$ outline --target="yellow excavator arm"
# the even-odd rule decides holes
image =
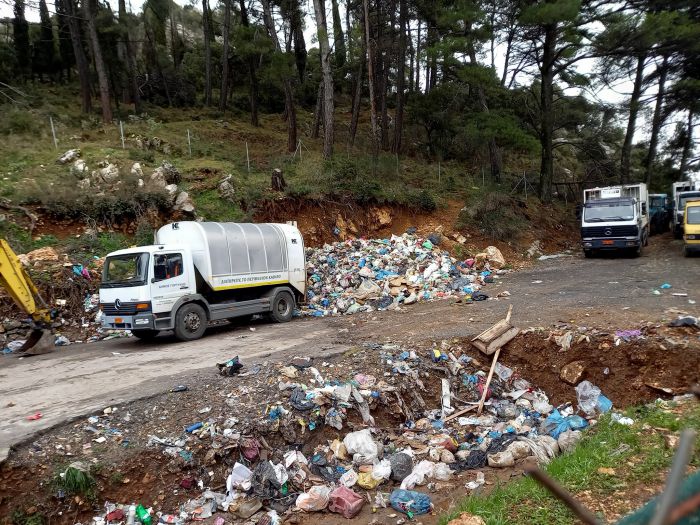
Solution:
[[[28,354],[46,353],[53,349],[53,334],[43,328],[51,324],[50,310],[40,295],[37,288],[6,240],[0,238],[0,284],[13,299],[18,306],[30,316],[34,322],[34,330],[23,347],[18,351]]]

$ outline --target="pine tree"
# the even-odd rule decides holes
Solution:
[[[44,75],[52,75],[55,70],[55,43],[52,23],[45,0],[40,0],[39,4],[40,22],[40,29],[37,39],[34,43],[34,55],[32,64],[35,71],[39,76],[40,80],[43,80]]]
[[[55,0],[55,6],[58,25],[59,53],[61,70],[65,73],[66,79],[70,81],[71,75],[71,68],[76,64],[75,57],[72,45],[68,18],[65,3],[68,0]]]
[[[25,16],[25,4],[24,0],[14,0],[14,17],[12,21],[13,29],[13,35],[18,77],[25,78],[30,72],[31,62],[29,32],[29,26]]]

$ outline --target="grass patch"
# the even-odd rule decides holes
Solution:
[[[53,481],[53,485],[56,490],[60,490],[70,496],[77,495],[90,500],[95,500],[97,496],[97,485],[94,477],[90,470],[76,463],[55,474]]]
[[[29,514],[24,511],[19,509],[15,509],[10,516],[10,522],[13,525],[44,525],[46,521],[43,515],[39,513]]]
[[[627,414],[635,419],[635,424],[629,427],[613,423],[609,416],[602,417],[596,427],[589,431],[573,451],[555,458],[544,470],[573,494],[586,490],[594,497],[603,498],[618,490],[632,490],[641,484],[659,481],[660,473],[670,466],[674,452],[665,447],[662,432],[649,431],[647,427],[662,428],[674,431],[689,427],[700,428],[700,406],[691,402],[680,405],[653,405],[628,410]],[[470,495],[453,512],[441,517],[439,524],[444,525],[463,511],[480,516],[490,525],[525,523],[536,525],[554,524],[567,525],[575,523],[575,519],[565,506],[530,478],[522,478],[514,482],[497,486],[489,495]],[[700,459],[700,441],[696,441],[693,464],[697,466]],[[600,467],[616,468],[616,475],[612,476],[597,472]]]

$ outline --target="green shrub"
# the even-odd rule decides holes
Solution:
[[[506,194],[493,191],[474,192],[468,199],[465,207],[460,213],[457,223],[457,228],[464,228],[470,226],[476,226],[485,235],[493,240],[508,241],[518,237],[524,225],[524,220],[518,213],[519,204],[517,200]]]
[[[5,112],[2,119],[0,119],[0,135],[4,135],[28,133],[38,133],[39,127],[36,116],[26,109],[14,108],[14,107]]]
[[[129,159],[136,161],[151,163],[155,163],[155,155],[154,151],[149,150],[133,149],[128,149],[128,155]]]

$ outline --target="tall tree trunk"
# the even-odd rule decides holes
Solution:
[[[324,90],[323,92],[324,142],[323,155],[325,159],[331,158],[333,153],[334,133],[334,91],[332,71],[330,61],[331,60],[325,11],[325,0],[314,0],[314,6],[321,61],[322,73]]]
[[[488,142],[490,166],[490,172],[492,179],[499,184],[501,180],[502,162],[502,156],[501,151],[496,142],[493,136]],[[479,83],[477,90],[478,99],[482,112],[486,114],[486,119],[488,119],[489,108],[483,84]],[[474,44],[473,37],[470,34],[467,46],[471,63],[476,67],[478,64]],[[471,27],[469,23],[466,23],[467,30],[471,33]]]
[[[686,139],[683,147],[680,164],[680,179],[683,180],[688,177],[688,169],[693,148],[694,142],[693,143],[694,111],[692,107],[688,111],[687,122]]]
[[[417,32],[416,46],[415,71],[416,74],[415,79],[415,92],[420,92],[420,85],[421,63],[420,59],[421,43],[421,23],[419,19],[418,23]]]
[[[299,75],[300,82],[303,83],[305,79],[306,64],[307,58],[307,54],[302,24],[302,18],[300,10],[299,0],[294,0],[292,3],[290,21],[290,29],[292,33],[294,44],[295,62],[297,67],[297,71]]]
[[[366,56],[363,51],[360,61],[360,65],[359,65],[355,80],[352,107],[352,114],[349,133],[349,143],[350,147],[354,146],[354,143],[357,131],[360,112],[363,81],[363,73],[365,68]]]
[[[414,79],[415,53],[415,49],[412,36],[410,34],[410,20],[408,27],[409,35],[409,39],[408,37],[409,47],[409,61],[408,84],[408,92],[413,94],[414,90]]]
[[[663,106],[665,95],[665,86],[668,70],[668,57],[664,56],[662,64],[659,71],[658,89],[656,99],[656,103],[652,123],[652,128],[648,153],[646,160],[646,172],[645,177],[647,185],[650,185],[653,169],[653,164],[656,158],[658,145],[658,140],[664,118],[663,113]]]
[[[79,78],[81,95],[81,108],[83,113],[90,113],[92,110],[92,103],[89,65],[82,45],[80,27],[78,22],[79,18],[74,0],[66,0],[64,5],[67,13],[68,25]]]
[[[540,129],[541,154],[540,181],[540,198],[545,202],[550,202],[552,197],[552,187],[554,167],[553,160],[553,142],[554,126],[553,103],[553,91],[555,48],[557,33],[557,28],[555,24],[546,24],[540,72],[541,76],[541,106]]]
[[[395,0],[390,0],[389,5],[389,23],[388,30],[384,33],[383,44],[382,76],[381,81],[381,140],[382,150],[389,151],[389,125],[388,108],[389,74],[392,62],[392,53],[395,34]]]
[[[335,64],[336,69],[340,71],[344,68],[347,58],[347,49],[339,11],[338,0],[331,0],[332,6],[333,30],[334,34]],[[342,89],[342,83],[338,83],[338,90]],[[349,35],[350,29],[348,25],[347,30]],[[346,12],[350,11],[346,6]],[[342,73],[339,77],[342,78]]]
[[[320,135],[320,131],[323,120],[323,106],[324,96],[323,98],[324,87],[323,80],[319,84],[317,95],[317,99],[314,112],[314,116],[311,133],[311,139],[318,139]]]
[[[96,9],[96,0],[84,0],[84,13],[87,23],[93,58],[94,63],[97,74],[100,93],[100,97],[102,109],[102,119],[104,123],[111,123],[113,118],[112,114],[109,82],[95,23]]]
[[[512,45],[515,34],[515,30],[516,29],[512,28],[508,31],[508,35],[506,41],[506,48],[503,66],[503,71],[501,79],[501,85],[505,86],[506,81],[510,62],[510,58],[512,49]]]
[[[370,104],[370,115],[372,139],[372,144],[373,156],[377,157],[379,144],[378,140],[377,117],[376,101],[374,81],[374,55],[370,32],[370,26],[368,0],[363,0],[365,37],[367,53],[368,81]]]
[[[288,76],[283,79],[283,85],[285,96],[285,110],[288,134],[288,152],[294,152],[297,147],[297,124],[295,107],[291,80]],[[282,49],[280,45],[278,36],[275,28],[270,5],[269,0],[260,0],[263,7],[264,22],[268,33],[278,53],[282,53]]]
[[[646,59],[646,53],[638,56],[635,77],[631,98],[629,104],[629,114],[626,132],[621,153],[621,159],[620,182],[624,184],[630,181],[630,172],[632,145],[633,138],[636,128],[636,122],[640,106],[640,100],[642,92],[643,76]]]
[[[257,67],[257,61],[256,56],[251,54],[247,60],[249,72],[249,94],[251,117],[251,124],[256,127],[259,126],[258,113],[258,92],[259,92],[257,75],[256,71]],[[240,0],[241,21],[243,26],[247,28],[250,26],[245,0]]]
[[[219,103],[219,108],[221,111],[225,111],[227,106],[227,102],[229,82],[229,46],[231,10],[230,0],[223,0],[225,9],[224,10],[224,21],[222,29],[223,33],[222,60],[222,72],[221,87]]]
[[[431,56],[429,61],[430,65],[430,79],[429,84],[431,91],[437,84],[437,52],[433,49],[430,54]],[[432,47],[437,44],[438,40],[437,27],[431,26],[428,31],[429,39],[429,46]]]
[[[137,78],[136,59],[133,45],[131,38],[125,3],[125,0],[119,0],[119,24],[122,30],[126,53],[129,90],[130,101],[134,104],[134,110],[137,115],[141,112],[140,103],[140,96]]]
[[[399,21],[398,56],[397,101],[395,118],[394,123],[394,138],[392,152],[397,154],[401,152],[403,125],[403,118],[405,95],[405,82],[406,42],[407,17],[408,17],[407,0],[399,0]]]
[[[211,43],[213,32],[211,13],[208,0],[202,0],[202,10],[203,14],[202,18],[204,42],[205,76],[205,106],[212,106],[212,58]]]

